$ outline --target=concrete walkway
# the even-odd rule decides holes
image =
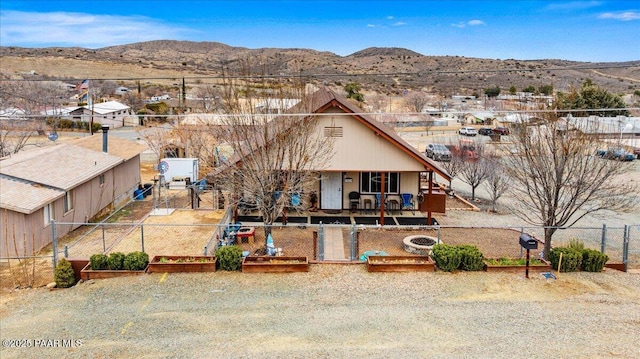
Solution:
[[[345,254],[343,237],[343,233],[341,227],[324,227],[324,235],[325,239],[324,244],[324,256],[325,260],[347,260]]]

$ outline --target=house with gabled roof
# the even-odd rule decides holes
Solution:
[[[408,193],[416,199],[422,196],[424,205],[418,208],[428,213],[428,220],[431,220],[431,212],[444,212],[444,193],[435,193],[434,189],[435,175],[439,176],[445,181],[449,181],[450,175],[434,161],[430,159],[395,133],[395,131],[366,114],[350,100],[338,95],[334,91],[324,88],[312,94],[314,107],[310,112],[323,115],[318,117],[318,131],[334,138],[333,147],[333,155],[322,169],[318,169],[319,180],[314,191],[318,198],[318,209],[323,210],[348,210],[351,205],[349,194],[356,191],[359,195],[358,205],[361,209],[368,205],[375,211],[376,194],[384,195],[395,202],[381,202],[377,209],[380,214],[380,223],[384,224],[385,205],[402,203],[401,194]],[[421,187],[421,175],[429,179],[427,188]],[[295,113],[305,109],[294,106],[290,112]],[[241,162],[241,158],[235,157],[229,165]]]
[[[122,139],[108,138],[112,142],[106,153],[101,149],[106,136],[95,135],[20,152],[0,160],[0,221],[3,229],[0,234],[0,256],[9,257],[35,252],[51,243],[53,236],[52,221],[66,224],[56,226],[56,236],[63,236],[82,224],[132,198],[133,192],[140,184],[140,153],[144,150],[144,146]]]

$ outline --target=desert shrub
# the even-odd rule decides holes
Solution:
[[[462,260],[462,253],[457,247],[444,244],[438,244],[433,246],[431,255],[438,268],[444,271],[451,272],[459,268],[461,264]]]
[[[581,270],[589,272],[601,272],[609,258],[607,255],[596,250],[590,249],[584,249],[582,252],[582,261]]]
[[[109,254],[108,261],[108,265],[109,269],[114,270],[121,270],[124,268],[124,264],[125,254],[121,252],[113,252]]]
[[[484,256],[476,246],[468,245],[458,245],[457,248],[461,255],[461,261],[459,269],[467,271],[479,271],[483,270],[484,266]]]
[[[219,265],[222,270],[231,271],[235,271],[241,269],[242,263],[242,249],[238,246],[233,245],[231,246],[226,246],[220,247],[216,250],[215,254],[218,259]]]
[[[549,261],[551,262],[552,268],[561,272],[574,272],[580,270],[582,261],[582,252],[577,250],[573,248],[565,247],[558,247],[552,249],[549,254]],[[562,254],[562,260],[561,267],[562,268],[558,269],[560,254]]]
[[[107,255],[103,254],[95,254],[90,257],[90,265],[92,270],[104,270],[108,269],[108,259]]]
[[[97,133],[101,132],[102,124],[97,122],[94,122],[92,126],[92,129],[93,133]]]
[[[74,271],[70,262],[64,258],[61,258],[58,262],[55,269],[54,278],[57,287],[62,288],[68,288],[74,285],[76,282]]]
[[[144,270],[147,266],[149,262],[149,257],[146,253],[139,251],[136,251],[129,253],[124,257],[123,266],[125,270],[130,270],[134,271],[139,270]]]

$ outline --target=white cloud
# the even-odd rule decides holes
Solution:
[[[612,19],[616,20],[625,21],[639,20],[640,18],[640,12],[636,11],[622,11],[620,12],[613,12],[603,13],[598,16],[598,18],[605,19]]]
[[[397,22],[392,25],[394,26],[403,26],[407,24],[408,23],[402,22]]]
[[[465,22],[460,22],[451,24],[451,26],[459,28],[464,28],[467,26],[475,26],[486,25],[486,23],[484,21],[475,19]]]
[[[374,28],[377,26],[373,24],[367,24],[367,27],[370,28]]]
[[[96,48],[145,41],[164,39],[181,39],[186,30],[170,26],[153,19],[142,16],[126,16],[94,15],[83,13],[55,12],[46,13],[36,12],[8,11],[0,11],[0,18],[0,34],[3,46],[35,46],[39,47],[60,46],[75,46]]]
[[[393,20],[394,18],[394,16],[387,16],[388,21],[389,20]]]
[[[466,23],[470,26],[474,26],[485,25],[485,22],[481,20],[473,19],[475,20],[471,20]]]

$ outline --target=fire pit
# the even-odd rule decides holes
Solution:
[[[408,236],[403,239],[404,248],[407,252],[415,254],[422,255],[426,256],[430,254],[432,249],[434,245],[439,243],[438,238],[424,235],[411,235],[413,236]]]

